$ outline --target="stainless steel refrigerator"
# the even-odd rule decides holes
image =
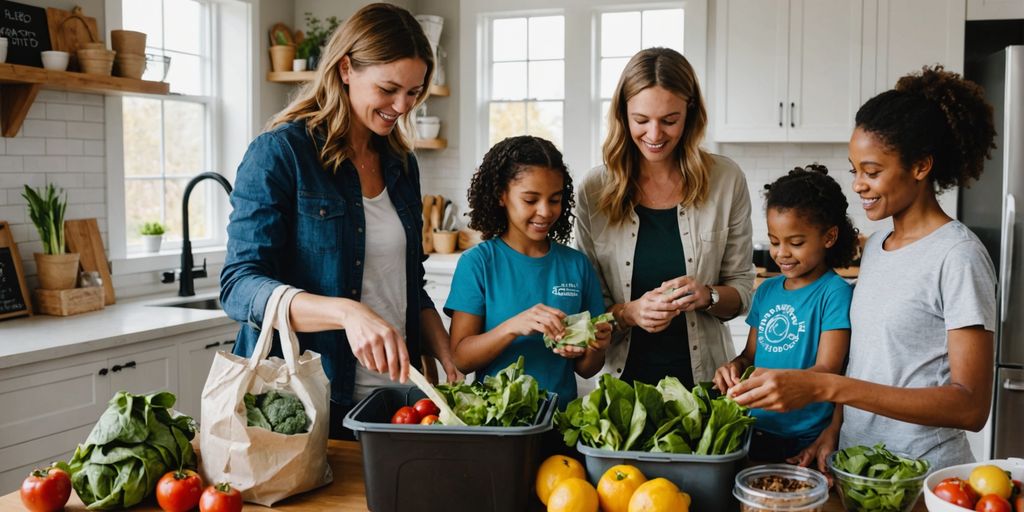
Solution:
[[[977,75],[970,77],[985,88],[987,98],[993,105],[997,136],[995,149],[980,180],[969,188],[960,189],[958,212],[960,220],[977,234],[988,250],[998,271],[996,352],[991,456],[1002,459],[1009,456],[1024,457],[1024,246],[1024,135],[1024,46],[1011,46],[986,58]]]

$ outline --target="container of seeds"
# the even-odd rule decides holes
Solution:
[[[820,512],[828,498],[828,486],[825,477],[819,472],[806,468],[784,464],[771,464],[747,468],[737,474],[733,494],[740,503],[740,512]]]

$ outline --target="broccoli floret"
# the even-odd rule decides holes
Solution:
[[[272,390],[258,398],[259,408],[263,413],[269,423],[273,426],[272,431],[288,435],[307,432],[308,419],[301,401],[293,395]]]
[[[267,420],[262,411],[256,406],[257,397],[247,392],[244,396],[244,401],[246,409],[247,426],[263,428],[268,430],[272,430],[272,426]]]

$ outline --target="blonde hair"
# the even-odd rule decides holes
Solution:
[[[320,160],[324,167],[335,172],[345,160],[352,156],[346,141],[353,119],[347,85],[343,83],[340,72],[341,58],[348,56],[352,69],[357,70],[370,66],[385,64],[407,58],[418,58],[426,63],[427,69],[423,90],[418,94],[413,109],[401,115],[396,129],[387,135],[387,144],[391,151],[400,155],[411,151],[412,145],[407,134],[411,132],[409,114],[426,99],[434,67],[434,57],[430,44],[418,22],[407,10],[390,4],[374,3],[365,6],[352,15],[332,36],[323,54],[313,79],[300,90],[294,100],[270,121],[267,129],[296,120],[305,120],[307,131],[318,147]]]
[[[687,99],[685,122],[681,139],[674,150],[682,175],[683,205],[688,207],[701,204],[707,198],[711,155],[700,148],[707,125],[707,115],[695,72],[685,57],[672,49],[664,48],[649,48],[639,52],[632,57],[623,71],[612,97],[608,117],[608,132],[603,145],[603,158],[608,171],[608,176],[601,191],[597,209],[608,217],[613,226],[625,221],[637,204],[638,177],[642,155],[630,135],[627,113],[627,101],[645,89],[658,86]]]

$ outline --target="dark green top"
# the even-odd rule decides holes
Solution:
[[[686,274],[685,259],[679,231],[677,208],[651,209],[637,205],[636,210],[639,217],[639,227],[634,257],[632,263],[631,300],[639,299],[643,294],[660,286],[663,282]],[[673,319],[668,328],[657,333],[650,333],[638,327],[632,328],[628,357],[620,379],[630,383],[636,380],[653,385],[666,376],[675,376],[688,388],[693,387],[693,381],[688,343],[685,315],[681,314]]]

